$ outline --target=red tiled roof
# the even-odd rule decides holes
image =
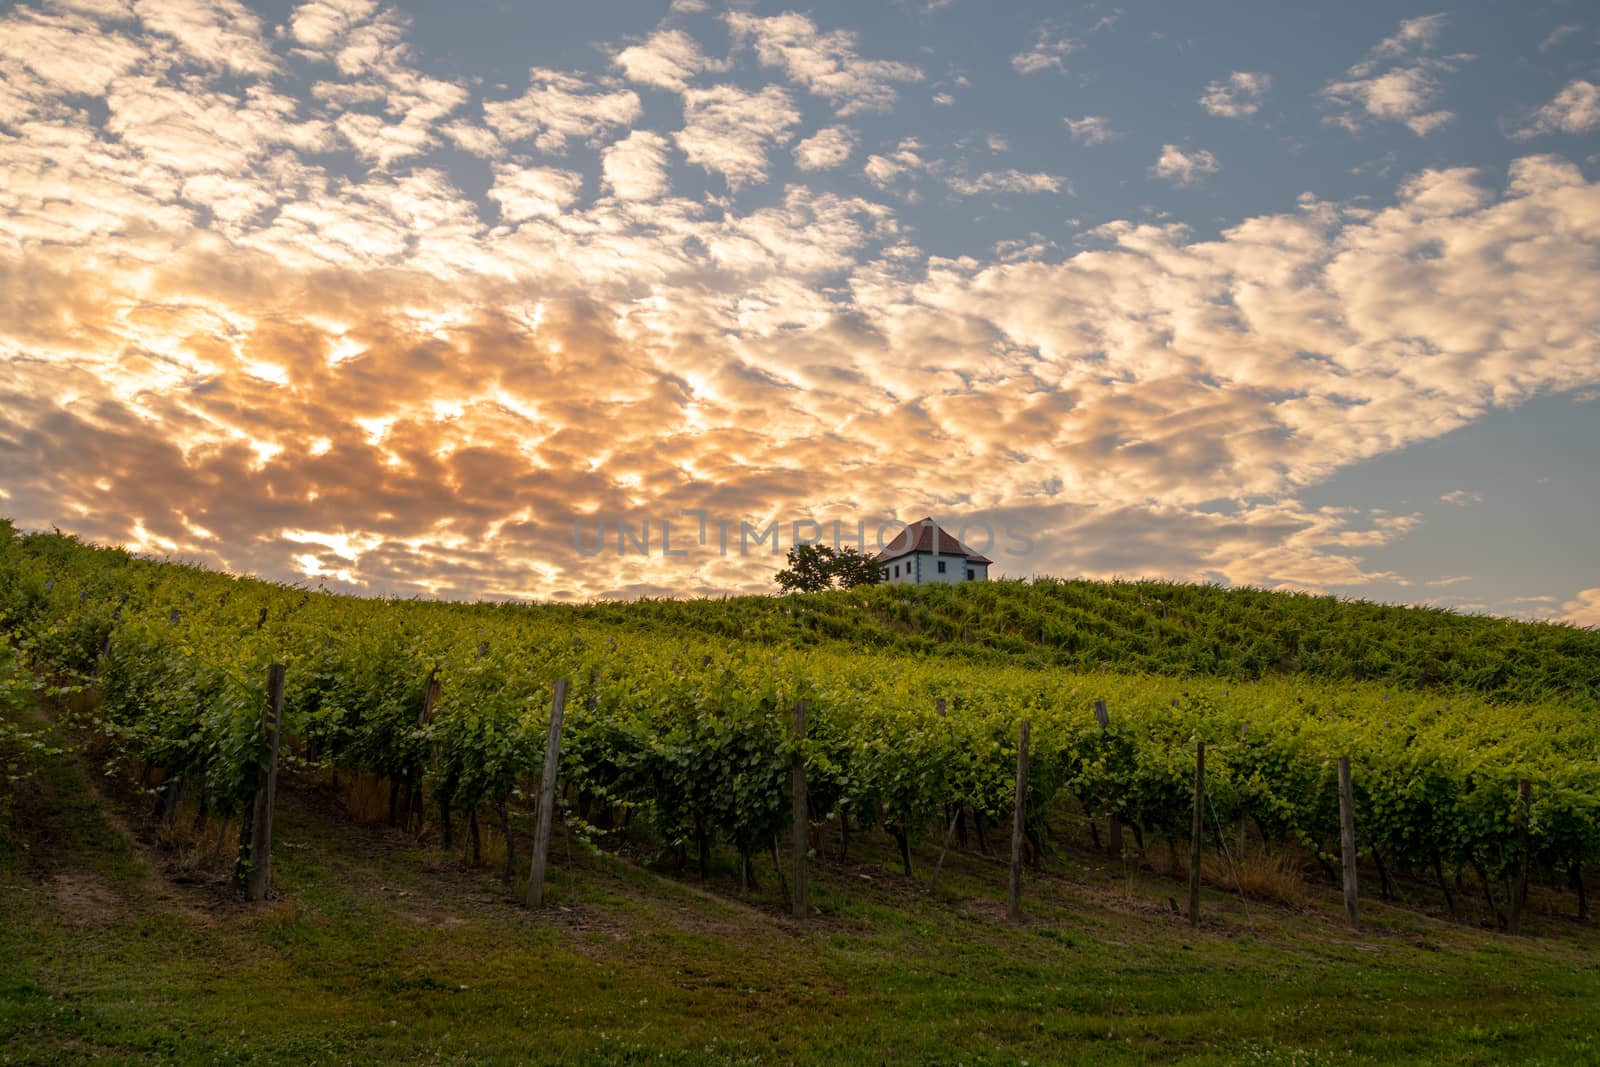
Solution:
[[[953,536],[936,525],[930,516],[911,525],[900,533],[874,558],[880,562],[911,553],[935,553],[935,538],[937,537],[937,555],[962,555],[971,563],[992,564],[992,560],[971,551]]]

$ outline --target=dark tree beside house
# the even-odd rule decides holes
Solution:
[[[837,550],[822,544],[800,544],[791,548],[787,556],[788,567],[775,575],[776,581],[784,591],[813,592],[836,587],[847,588],[865,584],[875,584],[882,579],[881,567],[870,558],[850,546]]]
[[[852,588],[857,586],[877,584],[883,580],[883,567],[871,557],[857,551],[854,547],[847,546],[834,552],[832,572],[834,578],[840,588]]]

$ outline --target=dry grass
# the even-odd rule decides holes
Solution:
[[[342,772],[340,776],[340,796],[346,813],[352,820],[370,825],[386,824],[389,816],[389,780],[361,773]],[[491,808],[480,808],[478,815],[480,849],[478,868],[494,871],[504,866],[506,853],[506,842],[497,817]],[[468,821],[466,813],[457,808],[453,815],[453,840],[451,851],[465,860],[468,852]],[[438,843],[437,809],[430,798],[423,806],[424,830],[421,838]]]
[[[506,845],[505,838],[498,828],[490,825],[484,825],[480,824],[480,865],[485,869],[493,871],[503,868],[506,855]]]
[[[1242,892],[1248,899],[1267,900],[1298,907],[1307,901],[1307,890],[1300,858],[1290,848],[1268,852],[1257,846],[1247,846],[1244,850],[1232,849],[1226,857],[1208,851],[1202,857],[1202,878],[1212,885]]]
[[[387,780],[366,774],[352,774],[342,781],[344,804],[349,816],[359,822],[371,823],[387,821],[389,813],[389,784]]]

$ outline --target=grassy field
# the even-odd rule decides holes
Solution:
[[[135,797],[103,794],[88,760],[54,755],[16,797],[10,834],[0,847],[0,1062],[791,1063],[1600,1063],[1600,934],[1570,919],[1570,899],[1536,892],[1528,936],[1517,938],[1430,914],[1426,886],[1404,887],[1405,907],[1366,900],[1362,933],[1348,931],[1333,887],[1293,879],[1270,900],[1207,886],[1202,926],[1192,931],[1168,903],[1186,888],[1165,873],[1164,849],[1151,848],[1156,865],[1114,866],[1073,837],[1025,881],[1025,922],[1004,921],[1005,866],[997,859],[955,850],[935,883],[934,855],[918,852],[916,877],[903,876],[893,844],[881,834],[854,837],[848,864],[829,854],[813,867],[815,916],[803,925],[786,917],[770,864],[761,867],[762,890],[741,898],[728,856],[708,880],[651,864],[620,838],[597,850],[557,839],[549,909],[534,914],[516,905],[522,887],[501,885],[492,846],[482,868],[465,870],[459,856],[349,813],[352,796],[325,783],[291,782],[282,797],[275,851],[276,899],[255,908],[236,901],[191,844],[162,838]]]

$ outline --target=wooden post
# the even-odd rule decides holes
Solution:
[[[806,738],[807,710],[805,700],[796,700],[793,710],[793,735],[796,747],[792,757],[791,782],[793,817],[793,865],[791,895],[792,910],[795,918],[804,919],[808,917],[807,855],[810,823],[809,818],[804,754],[800,746]]]
[[[560,679],[555,683],[549,729],[539,797],[533,855],[527,899],[528,906],[536,908],[543,906],[545,874],[556,779],[558,770],[562,721],[568,685],[568,679]]]
[[[268,736],[268,746],[265,779],[259,784],[254,798],[249,872],[246,885],[247,898],[252,902],[264,900],[270,888],[270,854],[278,759],[281,737],[286,667],[280,663],[268,667],[266,706],[263,710],[262,724]]]
[[[936,885],[939,874],[942,870],[942,866],[957,829],[957,823],[961,815],[961,805],[953,805],[954,813],[951,817],[935,869],[932,882]]]
[[[771,840],[770,848],[776,874],[779,884],[781,894],[785,900],[792,905],[793,898],[789,891],[788,880],[785,874],[781,855],[780,840],[780,834],[774,833]]]
[[[1109,855],[1119,860],[1123,857],[1122,823],[1116,812],[1107,812],[1108,843],[1107,848]],[[1094,703],[1094,712],[1098,724],[1103,733],[1109,726],[1109,713],[1106,701],[1097,699]]]
[[[1528,779],[1518,779],[1514,819],[1519,856],[1516,874],[1511,896],[1508,930],[1513,935],[1520,934],[1521,917],[1526,903],[1529,863],[1528,849],[1531,784]]]
[[[424,801],[421,768],[413,772],[407,786],[409,802],[405,820],[407,829],[411,829],[414,821],[416,834],[421,834],[424,822]],[[429,724],[442,693],[442,684],[436,677],[436,668],[430,670],[425,690],[424,702],[418,717],[418,727],[423,728]]]
[[[1008,916],[1013,922],[1021,919],[1020,888],[1025,831],[1029,740],[1030,734],[1030,723],[1025,720],[1020,726],[1017,760],[1014,821],[1009,879]]]
[[[1189,903],[1188,918],[1191,926],[1197,925],[1199,920],[1201,873],[1201,850],[1204,826],[1203,817],[1205,798],[1204,775],[1204,762],[1205,746],[1203,741],[1197,741],[1194,784],[1189,879]]]
[[[1241,856],[1245,849],[1247,841],[1247,816],[1242,804],[1238,822],[1238,848]],[[1247,737],[1249,726],[1248,722],[1241,722],[1239,732],[1239,742],[1244,742]],[[1223,695],[1227,695],[1226,688]]]
[[[425,689],[424,701],[418,717],[418,726],[423,727],[429,724],[433,713],[442,694],[442,685],[436,676],[436,670],[430,670]]]
[[[947,802],[945,806],[945,813],[950,822],[934,871],[933,884],[937,884],[939,874],[963,814],[964,805],[960,802],[953,803]],[[947,702],[945,697],[938,697],[935,702],[936,713],[941,720],[947,719]],[[963,826],[962,835],[964,840],[965,834]]]
[[[1338,760],[1338,777],[1341,831],[1341,845],[1345,906],[1348,920],[1352,928],[1358,928],[1358,894],[1356,842],[1353,809],[1353,791],[1349,758],[1341,756]]]

